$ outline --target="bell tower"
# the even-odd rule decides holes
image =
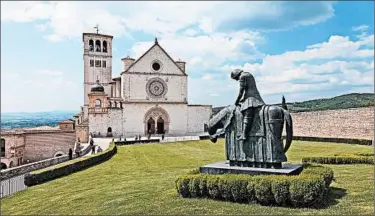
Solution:
[[[110,95],[111,88],[109,83],[112,81],[112,44],[113,36],[101,34],[99,34],[99,29],[96,25],[96,33],[83,33],[83,38],[84,50],[83,54],[84,66],[84,106],[88,106],[89,102],[88,94],[89,94],[92,87],[96,84],[96,80],[99,80],[100,85],[104,87],[104,90],[106,94]]]

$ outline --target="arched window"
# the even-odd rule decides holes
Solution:
[[[107,131],[108,133],[112,133],[112,128],[110,127],[108,127]]]
[[[97,107],[101,107],[101,100],[97,99],[95,101],[95,105],[96,109]]]
[[[95,48],[96,52],[101,52],[101,44],[100,40],[96,40],[95,44]]]
[[[1,153],[1,157],[5,157],[5,139],[3,138],[1,138],[0,149]]]
[[[89,42],[89,51],[94,51],[94,43],[92,39],[90,39]]]
[[[103,44],[103,52],[106,53],[107,53],[107,43],[104,39]]]
[[[13,161],[11,161],[9,165],[9,168],[15,167],[13,165]]]

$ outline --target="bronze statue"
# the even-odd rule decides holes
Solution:
[[[293,132],[291,115],[288,111],[284,100],[283,101],[283,107],[269,105],[265,105],[257,89],[254,78],[250,73],[240,70],[236,70],[231,73],[231,78],[240,81],[240,92],[234,106],[227,106],[218,113],[212,116],[207,125],[208,133],[212,142],[216,142],[218,137],[225,134],[225,142],[226,156],[229,161],[230,166],[256,167],[267,168],[282,168],[282,163],[287,161],[285,153],[290,147],[292,140]],[[282,134],[284,122],[286,122],[286,143],[284,148],[282,138]]]
[[[237,98],[235,104],[236,106],[240,106],[239,102],[242,102],[241,107],[241,111],[244,117],[243,124],[243,132],[241,135],[240,140],[246,140],[250,129],[252,125],[256,108],[261,106],[265,104],[258,91],[255,81],[254,77],[249,72],[245,72],[239,69],[235,69],[231,74],[231,78],[235,80],[240,82],[240,90]]]

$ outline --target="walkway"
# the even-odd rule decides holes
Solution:
[[[112,141],[112,138],[93,138],[94,140],[94,145],[96,145],[95,148],[95,152],[96,154],[97,150],[98,147],[96,146],[100,146],[100,147],[104,152],[107,148],[108,149],[109,146]],[[88,156],[92,154],[92,151],[91,151],[84,156]],[[84,144],[85,146],[90,145],[88,143],[86,144],[87,143]]]

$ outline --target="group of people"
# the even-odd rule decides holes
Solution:
[[[92,137],[90,135],[90,141],[89,141],[91,148],[91,153],[94,154],[95,154],[95,150],[97,147],[96,153],[99,153],[103,151],[103,149],[98,145],[94,145],[94,141]],[[82,152],[82,146],[80,140],[80,138],[78,138],[76,143],[75,146],[75,150],[74,152],[76,153],[77,157],[80,157]],[[72,159],[73,153],[72,149],[69,149],[69,158]]]

